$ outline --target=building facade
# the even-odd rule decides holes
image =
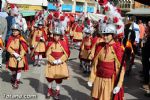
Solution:
[[[61,3],[62,7],[61,5],[61,10],[65,12],[73,12],[73,13],[77,12],[81,13],[79,12],[84,12],[95,13],[97,10],[97,2],[96,4],[95,0],[63,0],[61,1],[62,5]],[[56,7],[52,4],[55,3],[55,0],[47,0],[49,1],[48,8],[50,10],[56,10]]]

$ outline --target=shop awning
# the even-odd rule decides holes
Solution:
[[[20,11],[21,15],[22,13],[24,17],[29,16],[34,16],[36,12],[37,11],[33,11],[25,10],[24,11]]]
[[[150,8],[135,8],[137,9],[132,9],[131,11],[126,13],[127,15],[131,15],[142,16],[150,16]]]

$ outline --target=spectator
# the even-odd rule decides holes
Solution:
[[[150,88],[149,84],[150,80],[149,82],[150,76],[149,78],[150,64],[150,51],[149,53],[150,47],[150,21],[148,21],[148,24],[145,30],[145,34],[146,40],[144,47],[143,45],[142,56],[143,56],[142,60],[144,75],[144,83],[143,87],[146,91],[146,95],[149,95],[150,97]]]
[[[139,24],[140,35],[140,39],[139,44],[140,42],[140,49],[141,47],[141,42],[143,39],[145,31],[145,28],[143,23],[142,20],[139,20],[138,24]]]

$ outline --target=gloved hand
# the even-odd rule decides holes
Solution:
[[[40,37],[40,41],[44,42],[44,38],[42,37]]]
[[[53,64],[57,65],[59,63],[57,62],[59,61],[55,60],[54,59]]]
[[[34,45],[33,46],[32,44],[31,49],[34,49]]]
[[[19,54],[15,52],[15,53],[12,54],[15,56],[15,58],[19,58],[21,56]]]
[[[93,83],[88,81],[87,83],[89,87],[92,87],[93,85]]]
[[[21,59],[23,58],[19,57],[18,56],[17,61],[21,61]]]
[[[120,90],[120,87],[118,86],[116,86],[113,91],[113,94],[117,94]]]
[[[63,63],[62,62],[61,59],[58,59],[57,62],[59,64]]]

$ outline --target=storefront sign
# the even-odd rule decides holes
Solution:
[[[18,10],[34,10],[32,11],[42,10],[42,6],[38,6],[26,5],[18,5],[16,6],[20,9]]]
[[[56,6],[55,6],[51,3],[48,4],[48,9],[51,10],[56,10]]]
[[[72,5],[63,4],[62,6],[62,10],[65,11],[72,11]]]
[[[90,6],[87,7],[87,12],[93,13],[94,11],[94,7]]]
[[[79,12],[83,12],[83,6],[76,5],[76,11]]]

